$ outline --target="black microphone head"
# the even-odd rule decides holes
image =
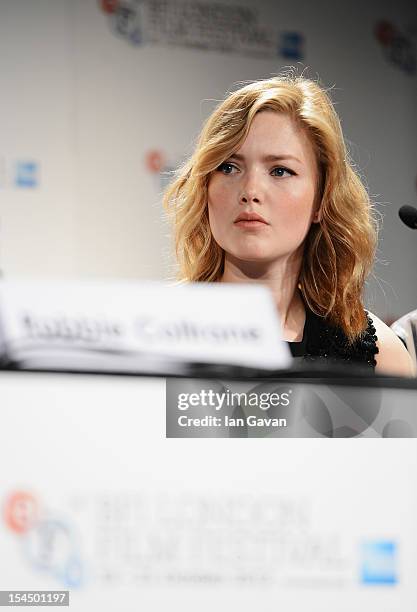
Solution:
[[[413,207],[408,205],[403,205],[399,210],[399,217],[406,225],[412,229],[417,229],[417,209]]]

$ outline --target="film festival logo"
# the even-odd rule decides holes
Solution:
[[[380,21],[375,28],[375,37],[380,44],[385,55],[389,62],[398,67],[409,75],[415,75],[417,66],[415,44],[412,38],[412,35],[416,36],[416,31],[403,33],[390,22],[386,21]]]
[[[3,519],[8,530],[15,535],[28,565],[34,570],[51,576],[64,586],[74,588],[81,587],[84,581],[84,573],[82,561],[78,552],[77,539],[73,528],[67,521],[51,516],[41,505],[37,497],[28,491],[17,490],[10,493],[6,498],[3,505]]]
[[[296,31],[278,31],[273,25],[261,23],[259,10],[246,6],[223,4],[219,2],[196,2],[192,0],[177,0],[173,2],[161,2],[157,0],[99,0],[100,9],[108,18],[111,29],[115,34],[135,46],[152,45],[165,45],[224,52],[230,52],[264,58],[274,58],[278,56],[297,61],[304,59],[304,35]]]
[[[168,161],[165,152],[160,149],[150,149],[146,154],[144,160],[146,171],[156,179],[157,189],[161,191],[165,190],[174,177],[176,168],[180,165],[180,161],[176,160],[172,162]]]

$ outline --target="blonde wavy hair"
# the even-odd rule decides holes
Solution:
[[[306,303],[313,312],[341,328],[352,343],[367,328],[367,320],[362,301],[362,294],[365,280],[372,267],[377,239],[377,226],[368,194],[348,155],[339,119],[325,90],[314,81],[290,73],[254,82],[235,91],[219,104],[204,125],[192,156],[180,169],[164,195],[164,205],[174,224],[176,253],[179,266],[179,277],[186,281],[218,281],[222,277],[224,265],[224,252],[214,239],[209,225],[207,195],[209,181],[213,172],[241,146],[257,113],[268,110],[284,113],[297,122],[309,136],[315,150],[319,171],[318,199],[320,210],[320,222],[312,224],[304,243],[304,255],[299,280],[299,286]]]

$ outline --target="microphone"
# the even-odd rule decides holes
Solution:
[[[408,205],[403,205],[399,210],[399,217],[409,228],[413,229],[417,229],[417,209],[413,207]]]

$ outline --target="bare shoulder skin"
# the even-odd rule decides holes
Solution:
[[[371,318],[375,327],[378,339],[377,344],[379,351],[376,355],[376,372],[382,374],[400,376],[412,377],[417,375],[416,369],[414,365],[411,357],[401,341],[391,329],[382,321],[372,313],[368,312]]]

